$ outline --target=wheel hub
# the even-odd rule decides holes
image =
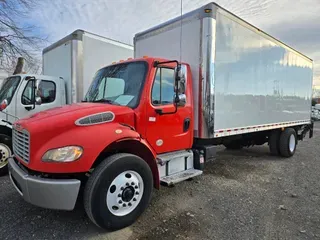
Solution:
[[[290,152],[293,152],[295,148],[296,142],[296,140],[293,134],[292,134],[289,139],[289,148]]]
[[[125,202],[130,202],[132,200],[135,193],[134,188],[130,186],[131,187],[126,187],[123,191],[122,196],[122,200]]]
[[[114,179],[109,187],[106,198],[107,207],[111,213],[117,216],[123,216],[128,214],[136,208],[140,202],[143,195],[144,185],[143,180],[139,173],[132,171],[126,171],[121,173]]]

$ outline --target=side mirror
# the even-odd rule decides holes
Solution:
[[[184,65],[178,64],[176,68],[175,69],[175,92],[174,101],[176,104],[176,106],[185,106],[187,101],[185,92],[186,82],[186,66]]]
[[[178,64],[176,68],[175,69],[175,74],[176,88],[178,89],[175,89],[178,94],[185,94],[186,75],[186,66],[184,65]]]
[[[36,87],[35,85],[36,90],[36,96],[40,96],[38,95],[37,94],[39,94],[39,90],[41,82],[41,79],[37,79],[36,82]]]
[[[37,79],[35,82],[35,103],[36,105],[40,105],[42,104],[42,100],[40,94],[40,89],[41,79]]]
[[[41,97],[37,96],[35,98],[35,104],[37,105],[41,105],[42,104],[42,100]]]
[[[177,106],[181,106],[182,107],[186,105],[187,101],[186,95],[184,94],[179,94],[177,98],[175,94],[174,98],[174,102],[175,102]]]

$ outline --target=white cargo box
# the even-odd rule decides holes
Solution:
[[[133,46],[129,45],[107,38],[81,30],[76,30],[76,31],[48,47],[43,50],[43,74],[48,75],[61,77],[66,81],[67,89],[67,103],[77,102],[81,101],[84,97],[96,72],[103,67],[111,64],[116,61],[133,57]]]
[[[195,129],[195,138],[213,138],[263,130],[310,123],[311,115],[312,83],[312,60],[295,50],[246,22],[214,3],[211,3],[184,15],[179,17],[135,35],[134,41],[135,57],[148,56],[180,60],[190,64],[193,78]],[[180,53],[180,38],[182,51]]]

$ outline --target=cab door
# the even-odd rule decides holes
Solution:
[[[191,148],[193,135],[193,125],[192,116],[193,118],[190,83],[186,83],[186,90],[185,92],[187,101],[185,105],[175,108],[174,99],[175,93],[174,89],[175,83],[175,73],[174,68],[161,66],[157,68],[154,75],[153,82],[149,90],[149,101],[147,105],[147,126],[146,131],[147,141],[158,154],[162,153]],[[181,68],[186,72],[186,67]],[[159,109],[163,114],[159,114]]]
[[[20,119],[41,111],[49,109],[54,107],[61,106],[65,97],[64,91],[60,91],[61,86],[63,82],[63,79],[54,78],[46,77],[48,78],[43,77],[39,86],[40,93],[41,99],[41,105],[34,105],[34,95],[33,93],[35,85],[34,84],[34,80],[31,79],[29,80],[24,79],[25,82],[24,88],[22,84],[16,95],[16,109],[17,117]],[[64,96],[60,96],[63,94]]]

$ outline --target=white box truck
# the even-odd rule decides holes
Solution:
[[[200,8],[145,31],[135,35],[134,42],[135,59],[145,55],[162,58],[180,60],[190,65],[192,71],[193,85],[194,119],[194,136],[197,140],[212,143],[220,142],[230,148],[239,148],[245,145],[262,144],[266,142],[269,134],[268,130],[287,128],[285,127],[299,128],[303,126],[311,126],[311,111],[313,67],[313,60],[238,17],[215,3],[210,3]],[[257,133],[253,135],[248,133]]]
[[[92,221],[100,227],[113,230],[129,226],[143,213],[150,201],[153,188],[159,188],[161,183],[171,185],[202,174],[205,163],[213,158],[216,145],[221,144],[231,148],[269,143],[271,153],[290,158],[295,152],[298,140],[302,140],[309,131],[312,138],[311,110],[312,82],[312,60],[242,20],[214,3],[210,3],[190,13],[136,35],[134,41],[135,59],[120,62],[102,68],[93,80],[83,103],[52,110],[16,122],[13,128],[14,156],[9,158],[9,169],[12,183],[25,201],[44,208],[72,210],[80,194],[83,194],[85,212]],[[56,124],[47,124],[49,119]]]
[[[97,70],[104,66],[116,61],[133,57],[133,46],[100,36],[81,30],[77,30],[46,48],[42,51],[43,65],[43,75],[37,75],[23,74],[10,76],[5,81],[0,91],[0,101],[1,105],[0,118],[0,176],[7,173],[7,160],[12,152],[11,135],[12,137],[12,125],[16,120],[44,110],[72,103],[80,102],[83,98]],[[41,96],[41,105],[37,105],[34,89],[39,88]]]

